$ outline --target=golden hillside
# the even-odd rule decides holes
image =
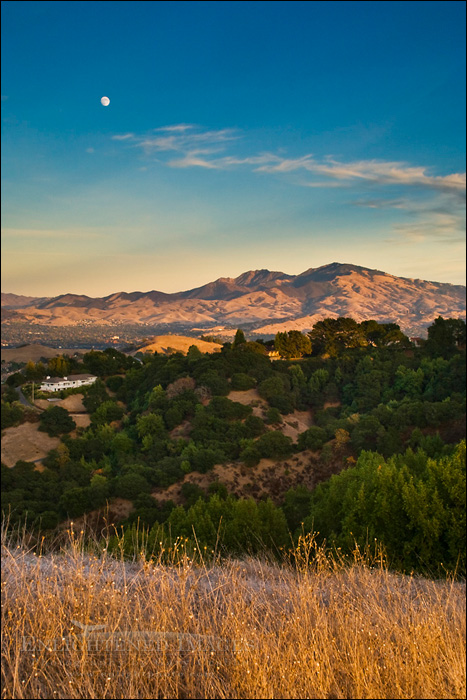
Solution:
[[[153,336],[150,343],[138,349],[139,352],[149,353],[157,352],[167,354],[170,348],[174,351],[182,352],[186,354],[191,345],[195,345],[203,353],[219,352],[222,346],[213,342],[204,341],[200,339],[186,336],[174,335]]]

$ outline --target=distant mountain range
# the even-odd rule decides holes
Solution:
[[[349,264],[332,263],[318,268],[311,268],[296,276],[264,269],[246,272],[235,278],[221,278],[195,289],[169,294],[157,291],[128,293],[120,292],[104,297],[94,298],[83,295],[66,294],[51,298],[41,298],[1,293],[2,322],[18,321],[56,326],[74,326],[82,324],[143,324],[163,327],[164,331],[221,332],[225,329],[242,327],[264,336],[272,335],[281,330],[297,329],[307,331],[321,318],[344,316],[357,320],[374,319],[381,322],[396,322],[408,335],[425,335],[427,328],[437,316],[464,318],[466,313],[466,290],[465,286],[398,277],[384,272]]]

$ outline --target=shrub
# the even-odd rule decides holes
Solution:
[[[286,436],[281,431],[269,431],[260,437],[256,442],[256,446],[262,457],[271,458],[284,458],[290,455],[292,451],[292,441],[290,437]]]
[[[327,440],[326,431],[322,428],[317,426],[313,426],[298,436],[298,446],[300,450],[310,449],[313,450],[317,450],[321,449]]]
[[[267,410],[265,422],[270,425],[271,424],[277,424],[282,422],[282,416],[278,408],[274,407],[272,407]]]
[[[245,391],[255,387],[256,385],[256,380],[248,375],[244,373],[234,373],[231,378],[231,389],[239,391]]]

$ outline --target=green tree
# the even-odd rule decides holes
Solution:
[[[351,428],[351,441],[352,445],[358,452],[363,449],[370,450],[376,448],[377,442],[385,435],[385,429],[384,427],[375,416],[366,414],[361,416],[357,422],[355,422]]]
[[[46,432],[51,436],[54,437],[64,433],[68,433],[76,428],[76,424],[65,408],[58,406],[52,406],[42,413],[40,417],[40,423],[39,430]]]
[[[325,353],[332,357],[337,357],[345,348],[357,348],[367,346],[367,341],[362,328],[357,322],[350,318],[341,317],[336,319],[328,318],[315,324],[309,334],[314,352],[321,354]]]
[[[136,429],[140,438],[143,439],[147,436],[150,436],[156,439],[165,439],[167,436],[167,431],[162,416],[154,413],[148,413],[138,417],[136,423]]]
[[[23,409],[19,403],[5,403],[3,400],[1,403],[1,430],[17,425],[21,422],[24,414]]]
[[[202,374],[199,378],[199,384],[202,385],[207,386],[211,393],[216,396],[226,396],[230,390],[230,386],[227,380],[219,374],[216,370],[210,369]]]
[[[120,497],[132,500],[142,493],[147,493],[150,489],[147,479],[141,474],[131,471],[127,473],[117,477],[114,484],[115,494]]]
[[[111,399],[102,380],[98,379],[92,384],[85,388],[85,394],[83,400],[83,404],[89,413],[94,413],[100,405],[102,403]]]
[[[41,379],[45,377],[46,373],[46,369],[42,362],[36,364],[30,360],[27,364],[24,370],[25,376],[28,380],[36,381]]]
[[[269,402],[275,397],[280,396],[285,396],[286,392],[285,384],[286,378],[277,374],[264,380],[259,384],[258,391],[260,395],[264,399]]]
[[[274,407],[272,407],[267,410],[265,421],[268,425],[276,424],[280,424],[282,421],[282,416],[278,408]]]
[[[315,405],[323,395],[324,388],[327,383],[329,379],[329,372],[325,369],[322,368],[317,370],[313,373],[308,381],[308,392],[311,399]]]
[[[245,391],[254,388],[256,385],[256,380],[252,377],[246,374],[240,372],[232,375],[231,380],[231,386],[232,390]]]
[[[261,457],[261,453],[254,440],[250,439],[242,440],[242,447],[239,458],[247,467],[252,467],[259,463]]]
[[[465,347],[466,339],[466,323],[461,319],[443,319],[440,315],[428,329],[428,340],[426,346],[427,350],[435,354],[445,355],[453,352],[456,348]]]
[[[240,345],[246,343],[246,339],[244,333],[242,329],[237,329],[233,343],[233,347],[236,348]]]
[[[80,487],[73,487],[65,491],[59,499],[59,508],[63,515],[67,517],[79,517],[88,511],[90,505],[89,498],[89,489],[86,487]]]
[[[269,498],[258,503],[258,513],[260,521],[260,527],[259,538],[263,545],[268,549],[277,551],[285,547],[290,541],[290,536],[285,515],[282,509],[278,507]]]
[[[289,528],[293,533],[299,528],[309,514],[311,506],[311,491],[302,485],[296,487],[291,489],[286,492],[282,508]]]
[[[397,369],[395,374],[394,391],[396,398],[402,398],[406,396],[411,398],[415,398],[421,395],[424,379],[424,374],[422,368],[420,367],[416,370],[400,365]]]
[[[362,452],[355,466],[345,470],[315,488],[311,495],[310,515],[305,520],[305,528],[319,532],[320,536],[348,551],[354,550],[355,542],[361,547],[376,540],[384,546],[391,565],[404,570],[430,571],[432,575],[455,569],[461,575],[465,575],[465,441],[461,442],[452,455],[436,460],[429,459],[423,452],[414,453],[408,449],[404,455],[396,455],[386,461],[376,452]]]
[[[362,321],[360,326],[366,339],[370,344],[378,347],[382,347],[395,344],[400,344],[407,347],[411,344],[406,335],[401,332],[399,325],[392,323],[380,324],[374,320]]]
[[[100,425],[121,419],[123,415],[123,408],[114,401],[111,400],[102,402],[92,415],[92,422]]]
[[[6,384],[10,387],[17,387],[25,383],[26,381],[26,377],[20,372],[15,372],[7,377],[6,382]]]
[[[286,458],[292,453],[292,441],[290,437],[286,436],[281,431],[269,431],[256,440],[256,446],[262,457],[269,458]]]
[[[95,474],[91,479],[88,494],[90,506],[92,508],[98,508],[104,505],[110,496],[110,486],[107,478],[99,474]]]
[[[55,377],[63,377],[69,375],[70,366],[68,361],[61,355],[54,358],[50,358],[48,361],[48,374]]]
[[[167,410],[168,402],[166,393],[159,383],[158,385],[154,386],[149,394],[148,401],[148,406],[149,410],[154,412]]]
[[[288,332],[277,332],[274,343],[275,350],[283,357],[287,359],[294,358],[298,358],[311,353],[312,345],[309,337],[296,330],[292,330]]]
[[[310,428],[302,433],[298,437],[298,446],[299,450],[304,450],[309,449],[315,451],[320,450],[327,440],[326,430],[317,426],[311,426]]]
[[[187,358],[190,364],[191,364],[203,358],[203,354],[196,345],[192,344],[188,349],[187,354]]]

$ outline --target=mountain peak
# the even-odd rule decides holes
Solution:
[[[243,273],[235,279],[235,283],[241,286],[251,287],[262,286],[270,286],[274,284],[280,283],[280,281],[290,280],[294,277],[279,271],[271,271],[267,269],[260,269],[258,270],[251,270]]]
[[[295,277],[294,287],[299,287],[310,282],[330,282],[334,279],[356,273],[371,277],[376,274],[381,275],[386,275],[387,273],[374,269],[347,263],[342,263],[334,262],[317,268],[310,268]]]
[[[307,330],[318,320],[328,317],[349,316],[358,321],[366,319],[398,323],[404,332],[414,335],[423,335],[424,330],[438,316],[460,318],[465,317],[465,287],[460,286],[399,277],[378,270],[347,263],[333,263],[309,269],[298,275],[289,275],[280,271],[271,271],[265,268],[246,271],[235,278],[221,277],[200,287],[177,293],[149,292],[116,293],[106,298],[93,299],[84,295],[65,294],[53,299],[37,299],[33,306],[29,298],[4,297],[9,304],[4,312],[4,322],[18,321],[55,325],[77,325],[85,321],[91,324],[121,322],[142,323],[187,332],[224,326],[229,328],[244,326],[263,334],[296,328]]]

